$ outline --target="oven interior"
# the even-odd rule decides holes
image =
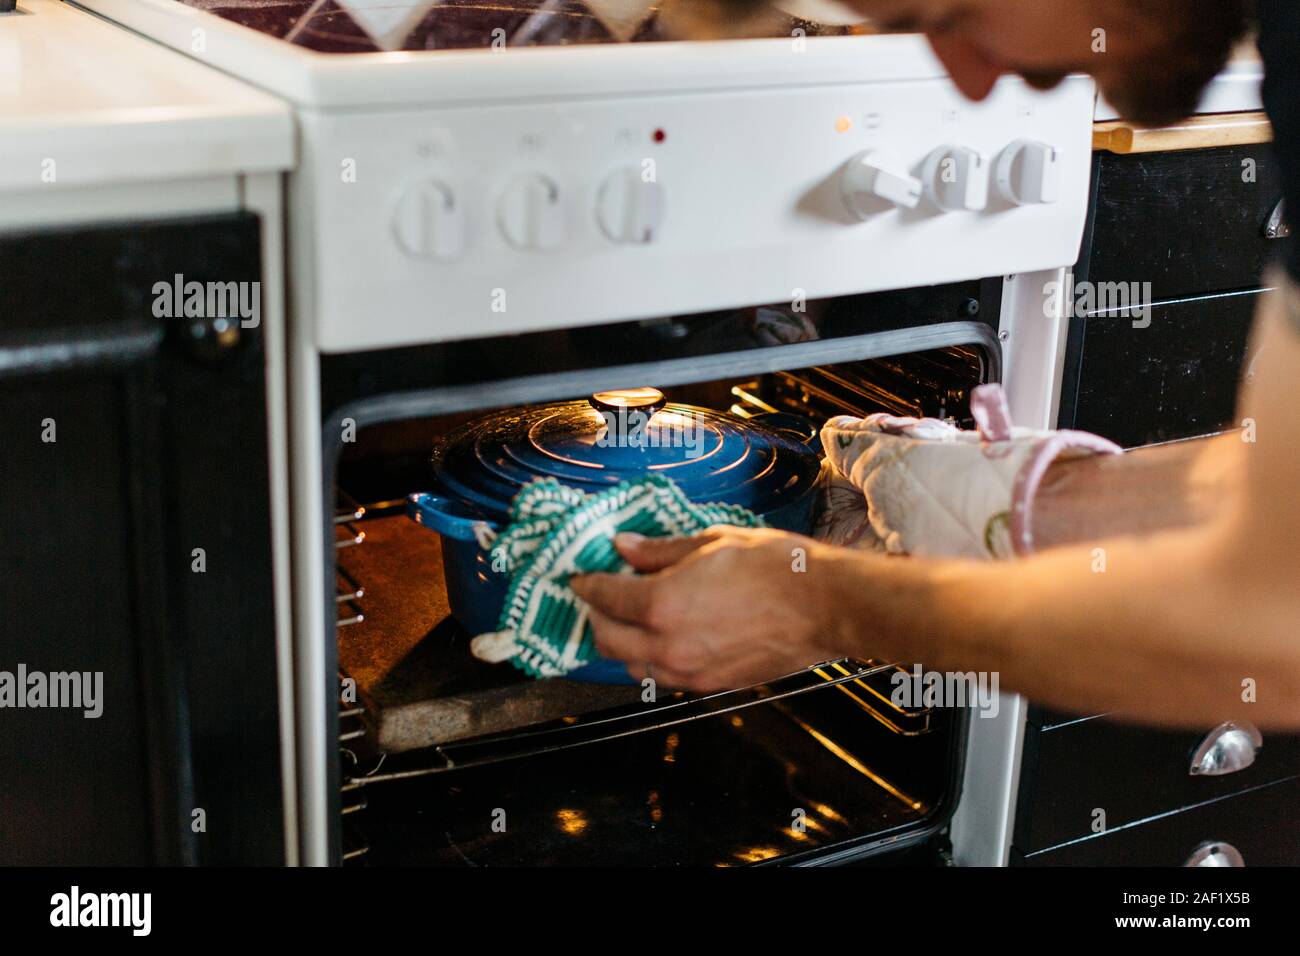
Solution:
[[[449,614],[439,539],[405,515],[405,496],[428,488],[431,450],[444,433],[485,410],[366,425],[341,450],[337,468],[335,532],[337,659],[341,681],[337,858],[349,865],[739,865],[772,862],[865,861],[928,841],[931,846],[955,804],[965,713],[896,703],[896,675],[911,670],[903,661],[840,660],[758,686],[702,696],[661,690],[650,703],[640,687],[529,680],[508,664],[482,664],[469,654],[469,636]],[[665,389],[670,400],[725,410],[742,418],[766,412],[789,412],[815,419],[877,411],[951,419],[969,426],[969,391],[993,374],[982,346],[954,346],[901,355],[707,381]]]

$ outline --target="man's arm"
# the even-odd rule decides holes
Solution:
[[[1244,407],[1259,431],[1255,444],[1230,435],[1212,442],[1218,462],[1194,464],[1211,472],[1244,459],[1245,492],[1226,499],[1211,520],[1184,530],[1057,549],[1020,562],[984,565],[962,562],[883,561],[841,552],[823,556],[838,567],[820,580],[851,605],[835,619],[833,647],[841,653],[918,660],[937,670],[998,670],[1002,686],[1068,712],[1111,711],[1152,723],[1201,725],[1239,715],[1258,723],[1300,728],[1300,420],[1289,400],[1290,384],[1300,376],[1300,337],[1279,318],[1279,295],[1260,322],[1257,386],[1245,395]],[[1143,510],[1100,500],[1092,508],[1076,503],[1079,521],[1140,527],[1149,521]],[[1168,492],[1179,519],[1201,508],[1174,488]],[[1123,459],[1114,462],[1112,475],[1130,482]],[[1144,497],[1160,499],[1162,488],[1141,488]],[[1058,533],[1067,536],[1068,525],[1056,522]],[[1088,538],[1092,526],[1082,523],[1079,531]]]
[[[1145,536],[1161,531],[1193,527],[1212,520],[1235,502],[1244,483],[1249,446],[1236,431],[1211,438],[1195,439],[1132,451],[1123,456],[1099,456],[1059,461],[1050,468],[1038,491],[1033,521],[1035,545],[1041,550],[1051,547],[1092,543],[1118,536]]]

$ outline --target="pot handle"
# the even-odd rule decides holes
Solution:
[[[456,505],[452,500],[440,495],[429,493],[412,493],[407,498],[407,514],[415,522],[449,538],[462,541],[479,541],[479,530],[484,528],[491,529],[491,524],[483,520],[456,514]]]

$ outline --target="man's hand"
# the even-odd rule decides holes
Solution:
[[[665,686],[700,691],[730,689],[778,677],[839,655],[818,648],[831,613],[818,589],[820,576],[800,569],[815,566],[816,555],[826,547],[810,539],[773,530],[718,527],[691,538],[647,538],[626,534],[616,537],[617,550],[641,575],[589,575],[571,580],[572,589],[589,604],[596,645],[603,656],[628,662],[629,670],[636,679],[649,675]]]

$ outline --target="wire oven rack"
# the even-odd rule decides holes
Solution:
[[[341,813],[345,821],[342,856],[345,863],[357,861],[370,850],[358,828],[350,825],[350,818],[364,810],[367,804],[365,796],[351,783],[362,767],[360,742],[366,737],[365,708],[343,690],[349,678],[340,672],[339,741],[342,786]],[[362,545],[367,537],[358,524],[367,516],[367,509],[340,489],[334,521],[336,551]],[[360,624],[365,618],[360,602],[366,591],[342,566],[336,563],[336,625],[339,630]]]
[[[731,412],[746,419],[762,413],[791,412],[822,418],[843,414],[859,416],[881,411],[896,415],[951,419],[968,428],[970,391],[984,380],[985,368],[978,351],[967,347],[954,347],[911,355],[903,359],[878,358],[831,367],[820,367],[794,372],[780,372],[733,385]]]
[[[666,700],[614,709],[443,745],[391,757],[384,770],[358,779],[360,785],[390,782],[537,756],[669,728],[704,718],[729,714],[754,706],[791,698],[829,687],[847,685],[892,670],[895,665],[851,662],[846,659],[829,664],[845,672],[831,675],[821,668],[800,671],[764,684],[704,695],[673,692]]]
[[[345,864],[360,860],[370,849],[360,828],[355,825],[356,816],[367,808],[367,800],[354,780],[362,773],[362,760],[354,743],[365,736],[364,707],[354,704],[340,702],[340,720],[339,746],[342,784],[340,807],[344,823],[342,856]]]

